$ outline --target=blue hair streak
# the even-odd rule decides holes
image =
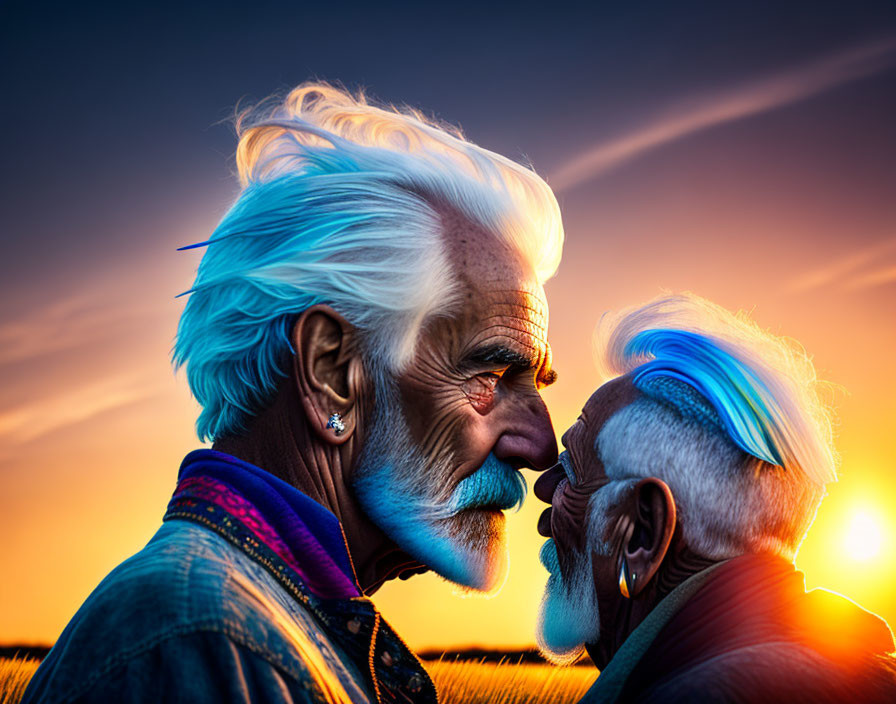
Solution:
[[[773,465],[784,466],[784,458],[773,439],[778,415],[773,397],[761,379],[745,364],[728,353],[712,339],[700,334],[682,330],[666,329],[648,329],[637,333],[625,346],[625,355],[637,358],[652,358],[634,369],[633,383],[639,390],[676,408],[684,415],[706,424],[718,424],[737,446],[747,453]],[[717,417],[710,416],[680,385],[695,389],[711,406]],[[673,379],[681,384],[662,383]]]

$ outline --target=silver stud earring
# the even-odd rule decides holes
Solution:
[[[328,429],[333,429],[337,437],[342,435],[345,431],[345,425],[339,413],[334,413],[330,415],[326,427]]]

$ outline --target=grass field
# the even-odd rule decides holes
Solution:
[[[594,680],[597,673],[594,669],[580,667],[558,668],[545,664],[484,663],[472,661],[454,662],[437,661],[425,663],[438,689],[441,704],[533,704],[537,703],[566,704],[578,701]],[[0,659],[0,704],[18,704],[27,684],[37,667],[38,661],[31,659]]]
[[[597,671],[591,668],[577,667],[560,668],[547,664],[483,663],[472,661],[451,662],[438,661],[425,664],[435,683],[441,704],[534,704],[538,703],[571,704],[578,701],[596,679]]]
[[[24,691],[39,663],[37,660],[12,658],[13,659],[0,659],[0,704],[17,704],[21,698]]]

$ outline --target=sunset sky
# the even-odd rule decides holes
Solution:
[[[462,127],[471,141],[532,165],[555,188],[567,228],[563,262],[547,289],[557,384],[544,393],[559,437],[599,382],[592,356],[592,333],[601,313],[645,301],[664,290],[690,290],[732,309],[747,309],[763,327],[801,341],[830,385],[828,400],[836,409],[841,470],[796,561],[811,586],[837,590],[896,624],[896,86],[896,5],[890,2],[705,2],[598,4],[520,3],[503,10],[486,3],[390,4],[271,3],[116,6],[6,2],[0,4],[0,125],[4,139],[0,225],[0,642],[52,642],[90,591],[111,568],[143,546],[159,526],[182,456],[199,445],[192,427],[197,411],[182,375],[174,376],[168,359],[175,327],[202,250],[177,253],[176,247],[206,239],[238,191],[234,171],[233,109],[314,77],[363,88],[382,101],[410,104]],[[465,598],[433,575],[387,585],[373,599],[412,647],[530,646],[537,604],[547,575],[537,561],[536,518],[543,507],[531,494],[524,508],[508,520],[512,567],[505,588],[493,599]]]

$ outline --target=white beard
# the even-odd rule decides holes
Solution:
[[[525,495],[525,484],[521,474],[491,455],[478,471],[454,487],[445,486],[444,478],[450,476],[454,458],[445,455],[429,462],[412,439],[392,382],[382,378],[377,385],[376,410],[370,435],[363,449],[353,486],[363,510],[399,547],[441,576],[461,586],[479,591],[494,592],[502,585],[507,573],[508,557],[503,514],[495,510],[476,510],[477,500],[467,489],[475,488],[475,493],[507,506],[521,503]]]
[[[538,615],[536,638],[539,649],[546,659],[558,665],[571,664],[583,654],[585,644],[596,642],[599,635],[599,612],[591,565],[590,550],[588,555],[577,554],[572,557],[572,571],[568,582],[561,574],[553,540],[547,540],[541,551],[541,560],[550,573]]]
[[[537,622],[536,639],[539,649],[545,658],[556,664],[571,664],[583,654],[586,644],[596,643],[600,635],[600,623],[597,593],[592,565],[593,555],[608,556],[612,554],[612,546],[603,540],[609,525],[608,510],[619,502],[623,494],[634,486],[635,480],[619,480],[611,482],[595,492],[590,499],[583,530],[587,531],[585,554],[575,553],[568,556],[572,566],[568,581],[563,578],[559,565],[555,543],[551,538],[542,547],[540,559],[550,575],[546,585]]]

